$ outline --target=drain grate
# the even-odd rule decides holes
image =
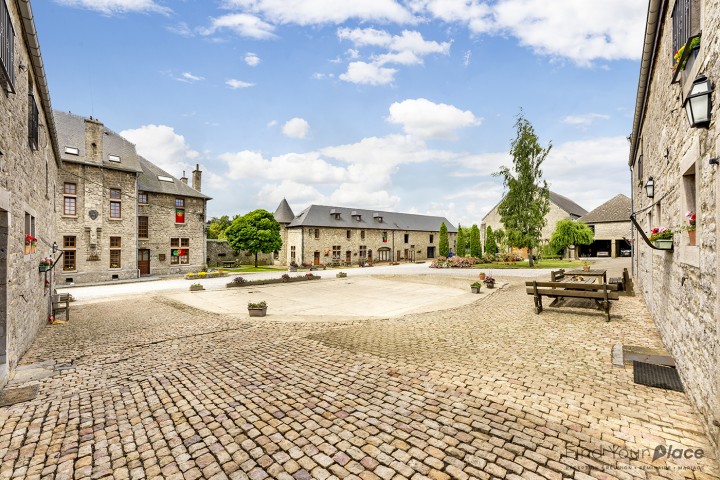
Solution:
[[[28,401],[34,399],[38,392],[38,385],[32,385],[18,388],[7,389],[0,391],[0,407],[10,406],[14,404]]]
[[[634,379],[635,383],[652,387],[681,392],[685,391],[676,368],[666,366],[651,364],[637,361],[633,361]]]

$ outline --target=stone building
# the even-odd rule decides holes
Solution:
[[[226,239],[207,239],[207,265],[211,267],[227,267],[243,265],[254,265],[255,257],[252,253],[243,251],[239,252],[235,252],[230,246]],[[258,253],[258,265],[273,265],[274,261],[273,254],[268,254]]]
[[[586,210],[570,199],[554,192],[549,191],[550,208],[546,218],[546,223],[541,234],[541,242],[544,244],[548,243],[558,221],[569,218],[575,220],[586,214]],[[490,226],[494,232],[499,229],[504,229],[498,209],[500,202],[497,203],[489,213],[484,216],[480,227],[481,239],[482,244],[484,245],[486,236],[487,227]],[[517,253],[527,259],[527,251],[518,249]]]
[[[6,383],[9,375],[32,342],[39,330],[48,320],[54,283],[54,272],[42,273],[38,270],[40,258],[53,256],[52,245],[55,235],[55,214],[53,210],[53,200],[59,164],[58,146],[49,93],[31,8],[29,0],[0,0],[0,119],[0,232],[0,388]],[[36,238],[36,246],[26,245],[26,234]]]
[[[431,216],[327,206],[311,205],[289,221],[292,211],[284,199],[274,215],[280,224],[284,247],[282,257],[278,251],[278,261],[285,265],[293,261],[299,264],[357,264],[363,262],[406,262],[430,259],[438,256],[440,226],[444,222],[448,230],[449,245],[452,251],[455,244],[457,230],[446,218]]]
[[[136,278],[140,275],[177,273],[200,270],[205,260],[205,208],[208,198],[182,180],[177,179],[137,154],[134,145],[106,127],[98,120],[62,112],[55,112],[62,165],[58,176],[57,209],[57,242],[63,250],[62,283],[77,284]],[[200,168],[193,172],[194,187],[200,188]]]
[[[636,281],[667,348],[674,357],[687,394],[702,418],[708,435],[716,449],[716,458],[720,457],[720,301],[720,258],[718,254],[720,215],[720,176],[718,162],[720,155],[720,127],[716,116],[718,98],[706,81],[716,85],[720,78],[720,0],[650,0],[649,5],[633,126],[630,157],[633,218],[635,222],[633,268]],[[661,250],[645,240],[651,228],[662,226],[675,230],[671,250]],[[688,211],[696,213],[695,242],[683,227],[689,227],[685,216]],[[682,47],[684,54],[677,66],[674,55]]]
[[[583,245],[577,246],[578,256],[583,257],[588,256],[607,257],[631,256],[631,225],[630,221],[631,201],[626,195],[619,194],[577,220],[587,223],[594,232],[594,242],[589,245]]]

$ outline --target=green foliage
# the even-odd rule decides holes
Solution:
[[[493,232],[495,241],[498,247],[498,251],[504,251],[508,249],[506,244],[507,236],[504,230],[500,228]]]
[[[472,257],[478,258],[482,256],[482,248],[481,244],[480,231],[477,224],[473,224],[470,230],[470,253]]]
[[[228,216],[225,215],[220,217],[214,217],[210,220],[208,228],[207,237],[209,239],[226,239],[225,233],[226,229],[233,223]]]
[[[486,255],[494,255],[498,253],[498,247],[496,243],[493,231],[491,227],[492,226],[488,226],[486,230],[486,234],[485,243],[484,247]]]
[[[234,251],[247,251],[255,255],[255,267],[258,266],[257,262],[258,252],[269,253],[280,250],[282,246],[282,240],[280,234],[280,225],[275,219],[272,213],[262,209],[258,209],[240,217],[236,217],[225,232],[229,244]]]
[[[466,252],[466,243],[467,241],[465,236],[465,232],[460,225],[458,229],[456,244],[457,244],[456,248],[456,252],[458,256],[465,256]]]
[[[439,234],[439,246],[438,250],[439,256],[443,257],[447,257],[449,253],[449,243],[448,232],[447,227],[444,222],[441,223]]]
[[[594,241],[594,234],[591,228],[583,222],[568,219],[564,219],[557,222],[555,229],[550,240],[550,245],[555,252],[559,252],[571,245],[588,245]]]
[[[524,118],[521,112],[515,125],[517,133],[515,138],[511,143],[511,154],[513,158],[513,171],[504,165],[494,175],[502,177],[508,192],[498,206],[498,211],[505,229],[508,245],[520,248],[526,248],[530,251],[539,244],[542,230],[546,222],[546,216],[549,210],[549,189],[546,181],[542,179],[541,167],[552,147],[542,148],[530,122]],[[532,267],[532,254],[529,261]]]

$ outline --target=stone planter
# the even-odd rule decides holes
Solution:
[[[652,242],[655,247],[662,250],[673,250],[673,239],[659,239]]]
[[[292,267],[291,265],[288,269],[289,272],[297,272],[297,267]]]
[[[471,293],[475,294],[479,294],[481,289],[481,287],[475,286],[471,286]]]
[[[339,272],[341,273],[337,273],[336,276],[338,278],[346,278],[347,276],[347,274],[345,273]]]
[[[267,307],[263,307],[265,308],[248,308],[249,316],[252,317],[265,317],[267,312]]]
[[[47,272],[51,270],[52,266],[53,265],[40,264],[39,267],[39,272]]]
[[[191,285],[189,288],[190,291],[200,291],[204,290],[204,287],[201,285]]]
[[[688,230],[689,244],[689,245],[694,246],[696,245],[696,230]]]

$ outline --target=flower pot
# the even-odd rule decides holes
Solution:
[[[39,272],[46,272],[51,270],[52,265],[39,264]]]
[[[582,269],[584,270],[582,271],[589,272],[590,270],[590,266],[588,265],[583,265]]]
[[[480,273],[479,275],[479,279],[482,281],[484,281],[486,277],[486,274],[484,273]]]
[[[288,268],[288,271],[291,272],[297,272],[297,267],[292,267],[292,266]]]
[[[266,316],[267,308],[267,307],[263,308],[248,308],[249,316],[252,317],[262,317]]]
[[[31,245],[27,244],[26,244],[24,248],[24,254],[28,254],[32,253],[32,249]]]
[[[673,248],[673,240],[671,239],[657,239],[652,242],[655,247],[662,250],[672,250]]]
[[[473,286],[471,286],[471,293],[475,294],[479,294],[480,292],[481,287]]]
[[[689,244],[689,245],[693,246],[696,245],[696,230],[688,230]]]
[[[36,252],[36,248],[37,248],[35,244],[31,244],[31,252],[29,253],[34,253]]]
[[[201,285],[191,285],[190,287],[190,291],[200,291],[204,290],[204,287]]]
[[[346,278],[347,276],[347,274],[345,273],[340,273],[336,274],[336,277],[339,278]]]
[[[486,287],[489,289],[493,289],[495,284],[495,282],[486,282]]]

